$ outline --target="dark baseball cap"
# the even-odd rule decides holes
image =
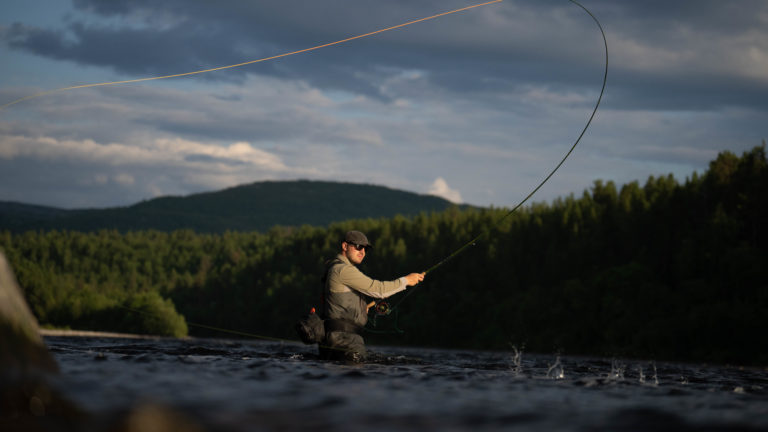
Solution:
[[[366,236],[362,232],[353,230],[349,231],[345,234],[344,241],[347,243],[351,243],[368,247],[372,247]]]

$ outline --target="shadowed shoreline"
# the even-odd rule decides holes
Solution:
[[[41,329],[39,331],[40,336],[45,337],[49,336],[78,337],[89,337],[112,338],[135,339],[190,339],[188,338],[172,338],[163,336],[149,335],[100,331],[81,330],[59,329]]]

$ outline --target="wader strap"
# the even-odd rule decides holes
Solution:
[[[357,334],[361,333],[362,328],[357,325],[345,320],[335,319],[325,319],[325,330],[326,334],[336,331],[351,333],[355,333]]]
[[[320,287],[320,303],[321,311],[325,311],[326,283],[328,278],[328,274],[331,268],[337,264],[344,262],[338,258],[334,258],[325,262],[325,271],[320,279],[321,284]]]

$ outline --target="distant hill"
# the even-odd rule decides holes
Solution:
[[[0,202],[0,231],[21,232],[31,230],[54,230],[94,231],[102,229],[115,229],[121,232],[152,229],[163,231],[189,229],[199,232],[217,233],[227,231],[265,231],[276,225],[291,226],[308,225],[325,226],[331,223],[350,219],[391,217],[398,214],[409,216],[423,212],[442,211],[456,204],[435,196],[418,194],[374,185],[300,180],[296,181],[267,181],[238,186],[215,192],[200,193],[182,197],[160,197],[130,206],[99,209],[79,209],[71,210],[12,202]]]

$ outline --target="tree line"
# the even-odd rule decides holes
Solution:
[[[34,314],[44,326],[170,335],[226,336],[212,327],[267,337],[296,339],[292,324],[312,306],[319,306],[323,263],[337,253],[343,233],[352,228],[365,232],[375,246],[361,267],[366,274],[379,279],[392,279],[417,269],[427,269],[481,233],[478,242],[432,272],[422,284],[390,299],[397,307],[391,315],[378,317],[366,339],[375,343],[463,348],[506,349],[513,345],[531,351],[768,365],[768,321],[762,316],[768,308],[768,254],[766,224],[768,217],[768,167],[764,144],[740,155],[722,151],[702,175],[695,173],[680,184],[671,174],[622,185],[597,180],[584,194],[531,205],[508,215],[508,209],[453,209],[410,217],[353,220],[322,227],[275,227],[267,232],[230,232],[204,235],[191,231],[79,232],[67,231],[0,233],[0,247],[5,251]]]

